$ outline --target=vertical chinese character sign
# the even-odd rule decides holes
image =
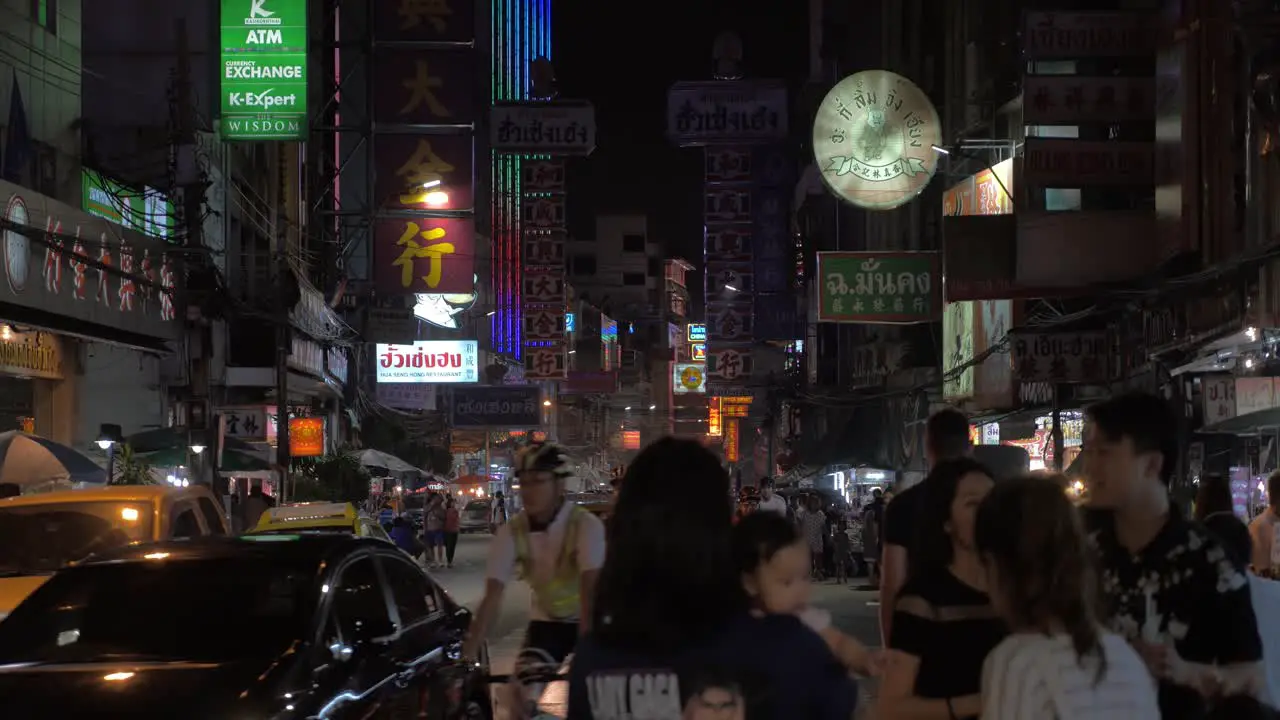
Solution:
[[[565,320],[568,304],[564,250],[566,229],[565,160],[561,158],[526,160],[522,165],[522,195],[520,215],[523,245],[522,252],[523,285],[522,290],[525,378],[531,380],[567,380],[568,354]]]
[[[374,124],[380,131],[374,137],[375,182],[373,203],[377,214],[374,238],[374,284],[380,295],[466,294],[474,290],[475,253],[473,132],[477,104],[484,100],[474,74],[480,59],[474,44],[476,32],[475,9],[471,0],[447,2],[379,2],[374,10],[375,80],[372,108]]]

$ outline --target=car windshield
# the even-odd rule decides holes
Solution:
[[[93,554],[138,541],[151,541],[153,532],[153,512],[146,503],[118,501],[65,502],[0,507],[0,577],[7,576],[50,573]]]
[[[488,501],[470,501],[464,508],[464,512],[471,514],[480,514],[489,512],[490,505]]]
[[[304,634],[311,614],[310,594],[316,568],[279,563],[257,558],[228,558],[168,561],[158,558],[154,561],[80,566],[59,574],[22,602],[0,627],[0,663],[82,663],[126,660],[217,662],[275,656]]]

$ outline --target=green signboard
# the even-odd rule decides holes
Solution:
[[[941,276],[938,252],[819,252],[817,270],[819,285],[819,321],[863,323],[916,323],[939,320],[941,308]]]
[[[171,242],[175,242],[176,212],[174,204],[159,190],[149,187],[139,190],[124,185],[89,169],[82,169],[82,209],[89,214],[137,231],[149,236]]]
[[[221,50],[220,109],[220,132],[223,140],[236,141],[270,140],[301,141],[307,136],[307,0],[221,0],[220,43]]]

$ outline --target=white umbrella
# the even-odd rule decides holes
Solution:
[[[370,448],[362,450],[356,453],[356,457],[360,464],[367,468],[381,469],[394,474],[402,474],[421,475],[423,471],[390,454]]]
[[[87,456],[72,448],[38,436],[15,431],[0,433],[0,483],[11,483],[29,489],[47,489],[79,483],[104,484],[108,481],[105,470]]]

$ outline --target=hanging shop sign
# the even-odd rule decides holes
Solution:
[[[105,327],[162,339],[171,339],[178,335],[177,310],[181,305],[180,279],[184,274],[175,257],[166,253],[167,244],[118,226],[11,183],[0,181],[0,198],[4,203],[0,226],[3,243],[4,282],[0,284],[0,301]]]
[[[555,344],[547,347],[531,346],[527,345],[524,352],[525,368],[525,378],[529,380],[562,380],[567,378],[568,368],[568,360],[566,346],[562,344]]]
[[[411,344],[376,344],[376,382],[383,383],[473,383],[479,380],[478,357],[478,342],[474,340],[440,340],[436,341],[418,341]]]
[[[455,0],[447,3],[422,2],[373,3],[373,28],[375,36],[381,41],[406,42],[469,42],[475,38],[476,13],[470,3],[460,3]]]
[[[266,406],[242,406],[220,408],[223,434],[227,437],[248,441],[262,441],[268,439],[269,427],[268,415]]]
[[[295,417],[289,419],[289,436],[290,456],[295,457],[316,457],[325,455],[325,419],[320,417]]]
[[[375,387],[375,397],[378,403],[386,407],[412,411],[432,411],[436,410],[438,386],[430,384],[418,383],[378,383]]]
[[[526,340],[562,340],[566,331],[565,314],[561,311],[550,308],[540,308],[526,309],[524,317],[524,331]]]
[[[522,191],[530,193],[564,193],[567,189],[567,171],[565,163],[561,160],[555,159],[543,159],[541,160],[525,160],[521,165]]]
[[[567,234],[562,230],[538,230],[526,230],[523,240],[523,263],[527,266],[563,267],[565,263],[565,249],[567,242]]]
[[[506,429],[535,427],[541,425],[541,390],[534,386],[478,386],[453,388],[449,402],[451,426],[455,428],[483,428]]]
[[[1048,381],[1060,383],[1105,383],[1108,379],[1108,365],[1111,349],[1106,332],[1036,333],[1018,334],[1012,337],[1012,351],[1016,378],[1023,382]]]
[[[692,343],[697,342],[706,342],[707,338],[707,325],[699,323],[692,323],[687,326],[686,331],[687,340]]]
[[[1201,390],[1203,402],[1203,425],[1210,426],[1234,418],[1237,413],[1236,386],[1234,377],[1227,375],[1206,375],[1201,378]]]
[[[1121,141],[1095,141],[1072,139],[1027,137],[1025,144],[1021,177],[1026,184],[1039,187],[1072,187],[1150,185],[1154,178],[1154,153],[1152,143]]]
[[[1014,213],[1014,158],[1009,158],[960,181],[948,189],[943,196],[943,214],[948,217],[1005,215]]]
[[[1268,410],[1277,407],[1277,389],[1276,384],[1277,378],[1267,377],[1243,377],[1235,379],[1236,387],[1235,393],[1237,415],[1241,416],[1256,412]]]
[[[705,362],[706,358],[706,343],[691,343],[689,346],[689,355],[690,359],[696,362]]]
[[[474,206],[473,185],[473,166],[474,144],[471,135],[427,135],[390,134],[379,136],[374,155],[377,172],[373,191],[385,209],[404,212],[457,211],[471,210]]]
[[[740,147],[711,147],[704,152],[704,179],[707,184],[748,182],[752,179],[753,161],[753,154],[750,148]]]
[[[706,390],[706,368],[704,363],[673,363],[673,394],[703,394]]]
[[[221,60],[220,87],[220,135],[227,141],[265,140],[304,141],[310,129],[307,120],[307,65],[308,33],[306,0],[221,0],[220,43]]]
[[[0,327],[0,374],[24,378],[34,378],[54,380],[63,380],[62,346],[60,339],[54,335],[42,332],[18,332],[5,325]]]
[[[707,436],[718,437],[722,435],[722,423],[723,419],[720,398],[716,397],[708,397],[708,427]]]
[[[717,304],[708,307],[707,312],[709,323],[707,324],[708,334],[714,344],[750,343],[753,339],[754,319],[753,315],[754,307],[749,303]]]
[[[889,210],[910,202],[926,187],[937,170],[939,155],[936,149],[941,142],[941,127],[936,109],[923,90],[906,78],[885,70],[871,70],[857,73],[843,79],[828,92],[816,114],[813,130],[814,155],[824,183],[839,198],[858,207],[875,210]]]
[[[819,320],[823,322],[893,323],[919,323],[937,320],[941,307],[941,289],[938,254],[927,252],[819,252],[817,258],[817,273],[819,281]]]
[[[567,100],[563,101],[511,101],[495,103],[490,114],[490,136],[492,149],[505,152],[568,156],[588,156],[595,149],[596,141],[595,107],[588,101]]]
[[[667,134],[672,141],[682,147],[723,144],[738,144],[779,140],[787,137],[789,109],[787,88],[783,82],[768,80],[729,80],[725,81],[684,81],[675,83],[667,94]]]
[[[735,463],[740,460],[740,428],[738,419],[727,418],[723,420],[724,446],[723,444],[726,462]]]
[[[708,368],[708,376],[710,380],[727,383],[743,381],[752,374],[753,367],[753,358],[749,351],[729,348],[717,349],[709,353]]]

